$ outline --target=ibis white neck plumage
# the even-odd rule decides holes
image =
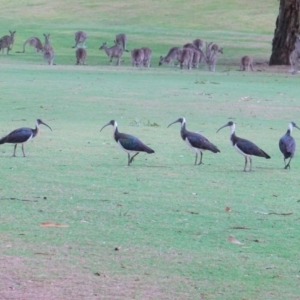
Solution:
[[[185,118],[182,118],[181,127],[183,128],[185,126],[186,122]]]
[[[231,136],[235,131],[235,123],[233,123],[230,127]]]
[[[290,131],[290,133],[292,133],[293,125],[294,124],[290,123],[288,128]]]
[[[114,121],[113,133],[114,132],[115,133],[118,127],[118,125],[116,121]]]

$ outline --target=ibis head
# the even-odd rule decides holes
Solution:
[[[100,130],[100,132],[106,127],[110,125],[115,126],[113,127],[117,126],[117,122],[114,120],[109,121],[107,124],[105,124]]]
[[[42,124],[46,126],[52,131],[51,127],[45,123],[40,119],[37,119],[37,128],[38,126],[38,125]]]
[[[295,122],[291,122],[289,125],[290,132],[291,130],[292,132],[292,128],[294,127],[300,130],[300,129],[296,124]]]
[[[218,133],[222,128],[229,127],[230,127],[232,132],[236,131],[235,130],[235,123],[231,121],[229,121],[229,122],[219,128],[217,131]]]
[[[178,122],[182,124],[186,122],[184,117],[181,117],[179,118],[173,122],[169,124],[167,128],[168,128],[173,124],[178,123]]]

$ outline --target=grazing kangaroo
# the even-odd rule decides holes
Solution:
[[[254,71],[253,68],[253,61],[251,57],[249,56],[244,56],[241,58],[240,65],[240,70],[243,71],[249,71],[251,69],[253,71]]]
[[[194,54],[194,50],[189,48],[184,48],[180,50],[178,55],[178,59],[180,66],[181,70],[184,66],[187,66],[188,69],[191,70],[193,61]]]
[[[128,50],[126,50],[126,46],[127,38],[126,34],[118,34],[117,36],[116,34],[115,45],[121,46],[123,50],[124,51],[128,52]]]
[[[132,51],[131,49],[131,54],[132,66],[136,66],[138,67],[143,65],[144,59],[144,50],[142,49],[133,49]]]
[[[76,51],[76,57],[77,63],[76,63],[77,65],[81,64],[84,65],[85,63],[85,62],[87,55],[87,51],[83,48],[78,48]]]
[[[45,40],[43,51],[43,56],[44,60],[48,62],[49,65],[53,65],[54,56],[54,52],[49,40],[50,40],[50,34],[44,34]]]
[[[169,51],[167,55],[164,57],[160,56],[159,66],[160,66],[164,63],[168,63],[169,65],[174,66],[174,60],[177,59],[180,48],[181,47],[172,47]]]
[[[16,32],[17,31],[13,31],[13,32],[9,30],[10,34],[10,36],[7,35],[2,37],[0,40],[0,50],[2,50],[2,54],[4,54],[4,48],[7,48],[7,54],[8,56],[9,52],[12,48],[14,41],[14,36]]]
[[[193,42],[193,43],[195,46],[197,48],[201,50],[202,50],[202,49],[204,45],[204,41],[201,39],[195,39]]]
[[[106,53],[109,58],[110,58],[110,62],[111,64],[114,57],[117,58],[117,62],[116,65],[120,65],[120,60],[123,54],[123,49],[121,48],[117,45],[113,46],[109,48],[108,49],[107,44],[105,41],[102,46],[99,48],[100,50],[103,49]]]
[[[206,43],[206,47],[205,58],[206,66],[208,70],[214,72],[215,70],[216,65],[217,61],[217,52],[214,50],[212,48],[213,43],[212,42],[210,43]]]
[[[27,44],[28,44],[33,47],[34,47],[35,52],[39,53],[40,51],[42,54],[43,50],[43,46],[39,38],[37,37],[32,37],[28,38],[24,43],[23,46],[23,51],[18,51],[15,53],[25,53],[25,48]]]
[[[223,48],[220,48],[217,44],[213,43],[210,47],[212,51],[214,51],[216,54],[217,52],[223,54]]]
[[[81,47],[83,48],[87,47],[85,46],[85,42],[87,38],[87,33],[83,31],[78,31],[76,32],[75,33],[75,45],[71,48],[77,48],[78,44],[82,43]]]
[[[151,48],[145,47],[140,48],[144,51],[144,59],[143,63],[144,67],[148,67],[148,69],[151,65],[152,50],[150,49]]]
[[[289,59],[291,67],[290,72],[294,74],[297,72],[299,73],[299,68],[300,50],[300,35],[297,34],[296,37],[295,47],[293,51],[291,53],[289,57]]]

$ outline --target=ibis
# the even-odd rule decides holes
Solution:
[[[24,158],[26,156],[24,150],[24,143],[25,143],[34,138],[38,135],[39,131],[39,125],[42,124],[46,126],[52,131],[52,129],[45,123],[40,119],[37,119],[35,129],[33,129],[26,127],[19,128],[13,131],[0,139],[0,144],[10,143],[15,144],[14,149],[13,157],[17,156],[16,155],[16,149],[18,144],[22,144],[22,150]]]
[[[115,120],[111,120],[100,129],[101,132],[106,126],[112,125],[113,127],[113,136],[115,140],[122,150],[124,150],[128,155],[128,167],[133,161],[135,156],[136,156],[141,152],[145,152],[149,154],[155,153],[154,152],[154,150],[147,146],[136,137],[128,134],[118,132],[118,125],[116,121]],[[130,153],[135,154],[131,157],[130,158]]]
[[[279,143],[279,147],[284,157],[284,162],[285,166],[284,169],[290,168],[290,164],[291,160],[294,156],[295,151],[296,147],[296,144],[294,139],[291,135],[293,127],[300,129],[294,122],[291,122],[288,127],[288,129],[285,135],[280,138]],[[286,159],[287,159],[290,158],[287,164],[286,163]]]
[[[180,118],[168,125],[168,127],[175,123],[181,123],[181,128],[180,133],[182,138],[191,149],[195,151],[196,155],[195,160],[195,165],[197,165],[198,155],[199,153],[200,155],[200,160],[198,164],[198,165],[202,164],[203,151],[208,150],[214,152],[212,153],[217,153],[221,151],[213,144],[207,139],[199,133],[191,132],[186,129],[186,121],[184,117],[180,117]]]
[[[245,157],[245,162],[244,171],[246,171],[247,163],[249,157],[250,165],[249,171],[252,171],[252,156],[265,157],[263,158],[270,159],[270,156],[251,141],[238,137],[235,134],[235,123],[231,121],[228,122],[228,123],[223,126],[219,128],[217,132],[223,128],[229,126],[231,131],[230,140],[232,144],[232,145],[236,150],[239,153]]]

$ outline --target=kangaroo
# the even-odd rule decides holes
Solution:
[[[71,48],[77,48],[78,44],[82,44],[81,47],[84,48],[85,48],[85,42],[87,38],[87,33],[83,31],[79,31],[75,32],[75,45]]]
[[[116,65],[120,65],[120,60],[123,54],[123,49],[121,48],[117,45],[113,46],[109,48],[108,49],[107,44],[105,41],[102,46],[99,48],[100,50],[103,49],[106,53],[109,58],[110,58],[110,62],[111,64],[114,57],[118,58],[117,59],[117,61]]]
[[[241,58],[240,65],[240,70],[243,71],[249,71],[251,69],[253,71],[254,71],[253,68],[253,61],[251,57],[249,56],[244,56]]]
[[[9,30],[10,34],[10,36],[7,35],[2,37],[0,40],[0,50],[2,50],[2,54],[4,54],[4,48],[7,48],[7,54],[8,56],[9,52],[12,48],[14,41],[14,36],[16,32],[17,31],[13,31],[13,32]]]
[[[289,59],[291,67],[290,71],[293,75],[294,74],[297,72],[299,73],[299,68],[300,50],[300,35],[296,35],[296,39],[295,46],[294,50],[292,51],[289,57]]]
[[[43,46],[39,38],[37,37],[31,37],[29,38],[24,42],[23,47],[23,51],[18,51],[15,53],[25,53],[25,48],[27,44],[28,44],[33,47],[34,47],[34,48],[37,53],[42,52],[43,52]]]
[[[131,49],[131,54],[132,66],[136,66],[138,67],[143,65],[144,59],[144,50],[142,49],[133,49],[132,51]]]
[[[76,63],[77,65],[81,64],[84,65],[85,63],[85,62],[87,55],[87,51],[83,48],[78,48],[75,53],[76,53],[76,57],[77,63]]]
[[[220,48],[217,44],[213,43],[211,46],[211,50],[213,50],[216,54],[217,52],[223,54],[223,48]]]
[[[192,67],[192,65],[194,54],[194,50],[189,48],[184,48],[180,50],[178,55],[178,59],[180,66],[181,70],[185,64],[190,71]]]
[[[174,60],[177,59],[180,48],[181,47],[172,47],[169,51],[167,55],[164,57],[160,56],[159,66],[160,66],[164,63],[168,63],[169,65],[174,66]]]
[[[148,67],[149,68],[151,64],[151,62],[152,50],[150,48],[146,47],[144,47],[140,48],[144,51],[144,59],[143,63],[144,67]]]
[[[213,44],[212,42],[210,43],[206,43],[205,61],[207,69],[210,71],[214,72],[215,70],[216,65],[217,61],[217,51],[216,51],[212,48]]]
[[[202,50],[204,45],[204,41],[201,39],[195,39],[193,42],[193,43],[195,46],[197,48],[201,50]]]
[[[194,53],[193,58],[192,65],[194,68],[198,68],[199,67],[199,63],[204,59],[204,54],[201,49],[195,47],[195,45],[191,43],[188,43],[184,45],[183,48],[187,48],[192,49]]]
[[[126,50],[126,46],[127,38],[126,34],[118,34],[117,36],[116,34],[115,45],[121,46],[123,50],[124,51],[128,52],[128,50]]]
[[[44,34],[45,40],[43,51],[43,57],[46,62],[47,60],[49,65],[53,65],[54,56],[54,52],[49,40],[50,38],[50,34]]]

